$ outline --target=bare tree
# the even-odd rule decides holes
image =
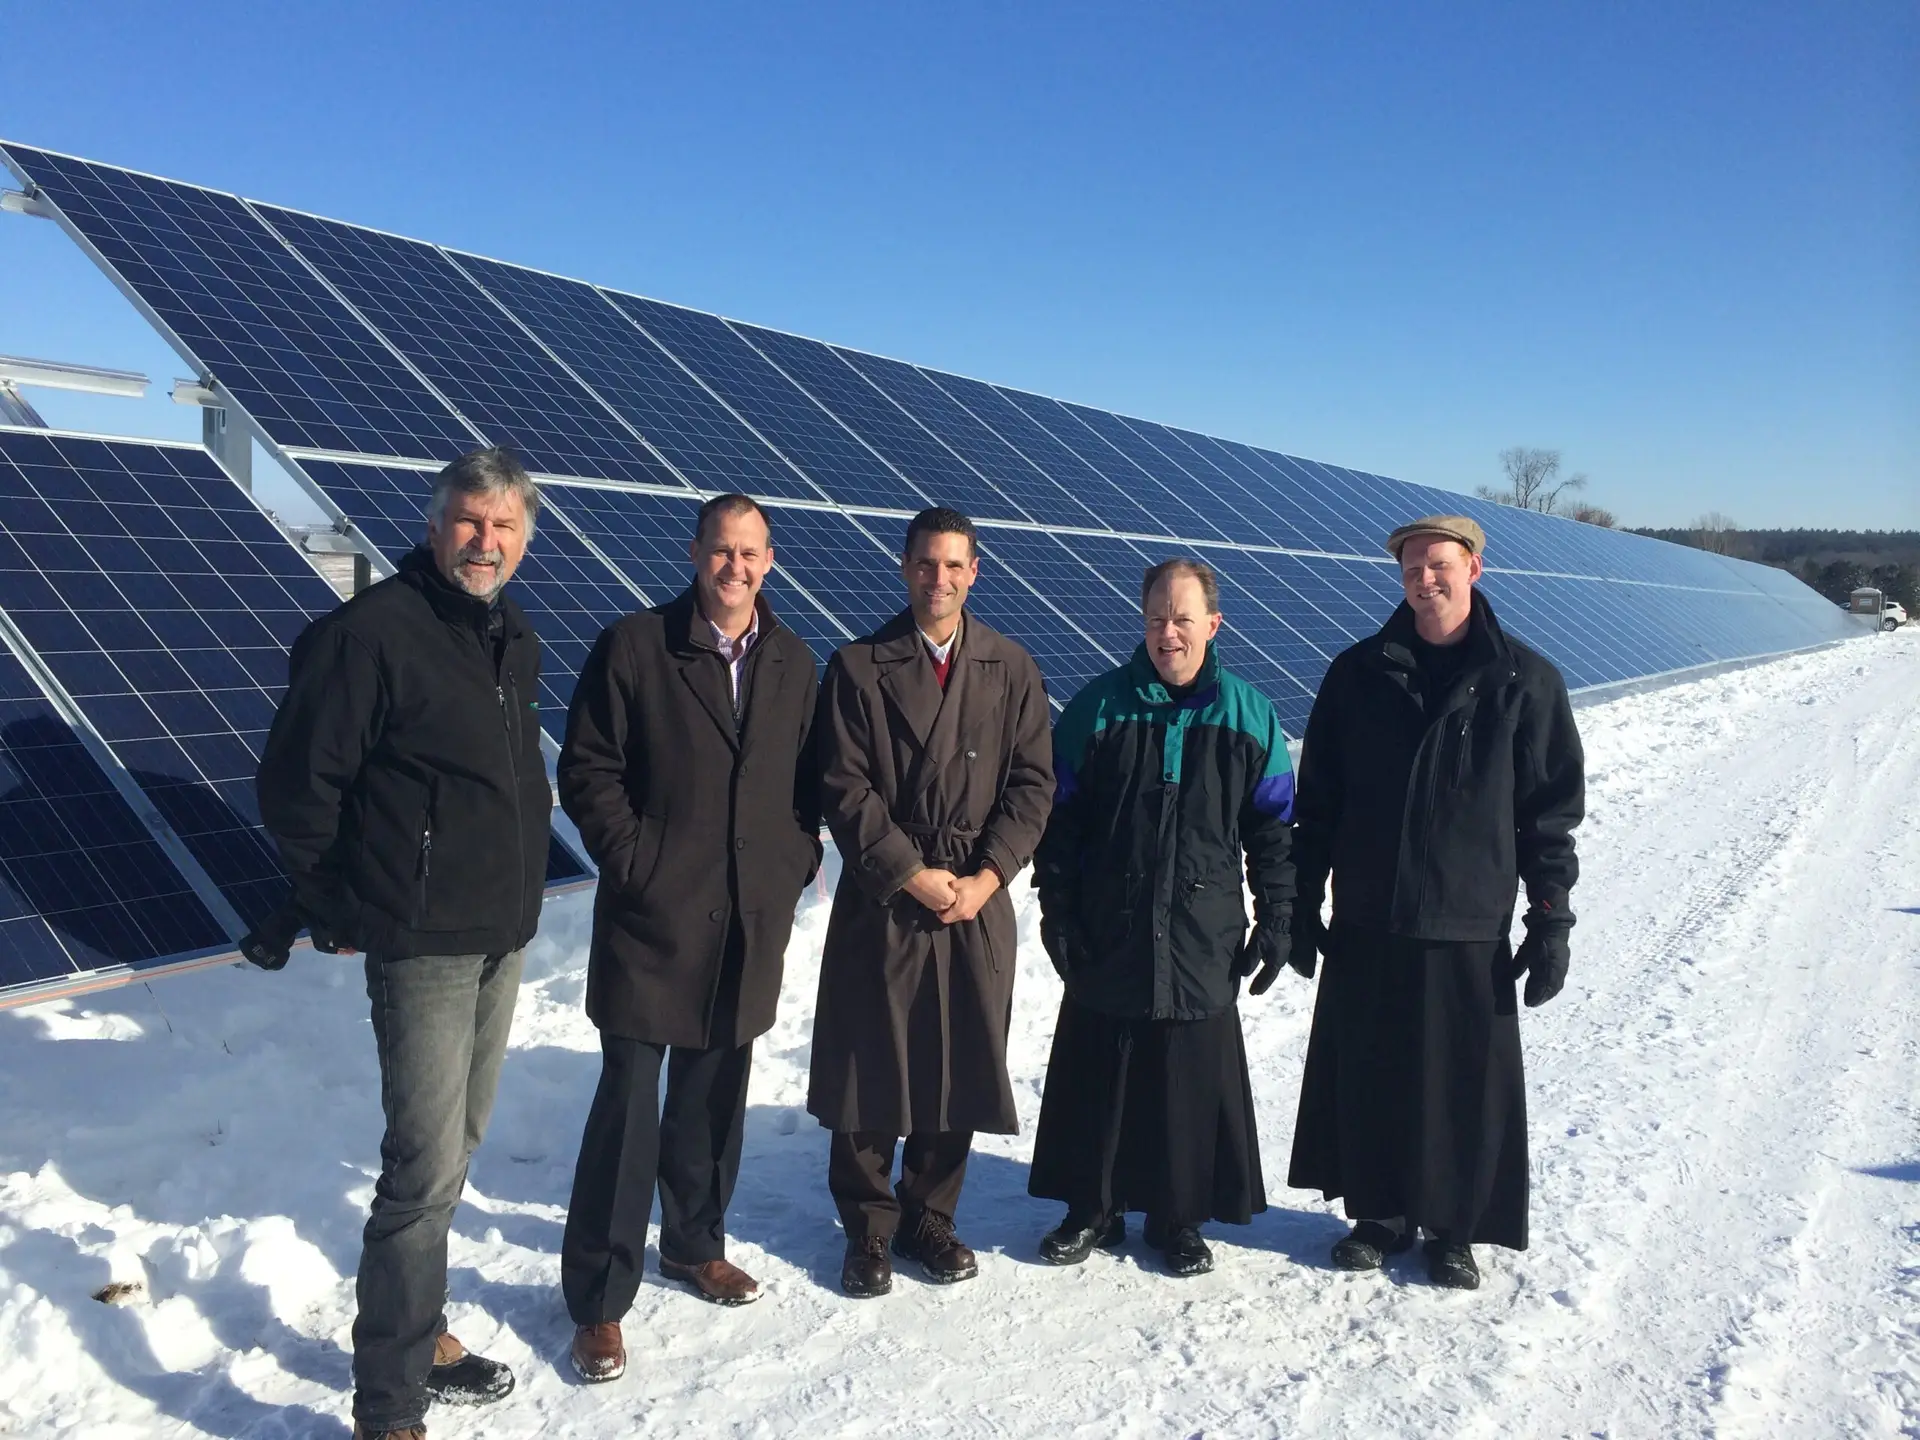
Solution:
[[[1717,511],[1710,511],[1697,518],[1691,527],[1697,532],[1699,548],[1715,554],[1729,555],[1735,552],[1735,540],[1738,533],[1738,523],[1731,517]]]
[[[1603,507],[1582,502],[1573,505],[1569,512],[1570,517],[1577,521],[1611,529],[1618,528],[1617,516]]]
[[[1559,450],[1530,447],[1512,447],[1501,452],[1499,458],[1507,478],[1507,487],[1480,486],[1477,491],[1481,498],[1542,513],[1562,513],[1562,498],[1584,489],[1589,477],[1583,472],[1560,478],[1562,458]]]

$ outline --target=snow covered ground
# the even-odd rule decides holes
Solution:
[[[978,1282],[942,1290],[903,1275],[888,1299],[854,1303],[834,1288],[842,1245],[824,1187],[825,1135],[802,1110],[822,907],[810,902],[794,938],[783,1022],[759,1046],[730,1254],[763,1280],[763,1303],[724,1311],[650,1278],[625,1326],[633,1363],[623,1383],[589,1390],[571,1378],[556,1255],[574,1151],[598,1066],[594,1032],[581,1016],[584,898],[552,905],[531,962],[493,1124],[452,1239],[451,1316],[462,1339],[514,1365],[519,1392],[491,1412],[435,1412],[434,1437],[674,1435],[1495,1436],[1920,1435],[1920,634],[1908,631],[1583,710],[1591,776],[1572,978],[1561,999],[1522,1018],[1531,1089],[1535,1244],[1525,1255],[1483,1249],[1484,1289],[1468,1295],[1429,1288],[1417,1263],[1360,1278],[1331,1272],[1323,1257],[1343,1224],[1324,1204],[1283,1184],[1312,995],[1294,976],[1244,1006],[1272,1207],[1247,1228],[1211,1227],[1219,1268],[1196,1281],[1164,1278],[1138,1246],[1064,1272],[1037,1263],[1033,1243],[1057,1216],[1023,1189],[1058,986],[1033,940],[1029,895],[1011,1052],[1027,1135],[980,1142],[959,1219],[983,1260]],[[357,964],[303,953],[280,975],[225,969],[0,1016],[0,1435],[345,1436],[353,1264],[377,1158],[377,1081]],[[134,1304],[108,1306],[89,1297],[111,1280],[140,1282]]]

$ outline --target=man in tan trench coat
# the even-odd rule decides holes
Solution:
[[[911,608],[834,655],[822,689],[818,722],[823,813],[843,860],[823,955],[807,1108],[832,1132],[828,1181],[848,1238],[841,1288],[854,1297],[885,1294],[892,1286],[888,1246],[943,1284],[977,1274],[975,1257],[956,1235],[953,1221],[974,1131],[1014,1133],[1018,1122],[1005,1060],[1015,960],[1015,922],[1006,887],[1031,858],[1052,807],[1053,784],[1048,702],[1038,668],[1026,650],[968,614],[964,600],[978,573],[973,524],[957,511],[936,507],[909,524],[902,566]],[[905,1136],[900,1183],[890,1189],[896,1140]]]

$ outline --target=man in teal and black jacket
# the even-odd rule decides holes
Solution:
[[[1265,1205],[1252,1098],[1236,1004],[1239,980],[1258,970],[1251,992],[1264,992],[1288,957],[1293,878],[1289,849],[1294,783],[1283,734],[1269,700],[1220,666],[1212,642],[1221,625],[1215,574],[1199,562],[1175,558],[1149,569],[1141,587],[1146,639],[1128,664],[1094,680],[1071,701],[1054,731],[1055,807],[1035,861],[1044,946],[1065,984],[1030,1171],[1030,1193],[1067,1203],[1066,1219],[1041,1242],[1042,1256],[1056,1264],[1079,1263],[1094,1247],[1120,1244],[1128,1209],[1146,1212],[1146,1238],[1177,1276],[1203,1273],[1213,1260],[1197,1226],[1209,1219],[1244,1224]],[[1242,875],[1253,895],[1254,927],[1248,934]]]

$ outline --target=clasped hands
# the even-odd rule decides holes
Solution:
[[[905,893],[935,914],[942,924],[950,925],[973,919],[988,900],[1000,887],[999,876],[989,867],[969,876],[959,876],[947,869],[927,867],[915,873],[901,886]]]

